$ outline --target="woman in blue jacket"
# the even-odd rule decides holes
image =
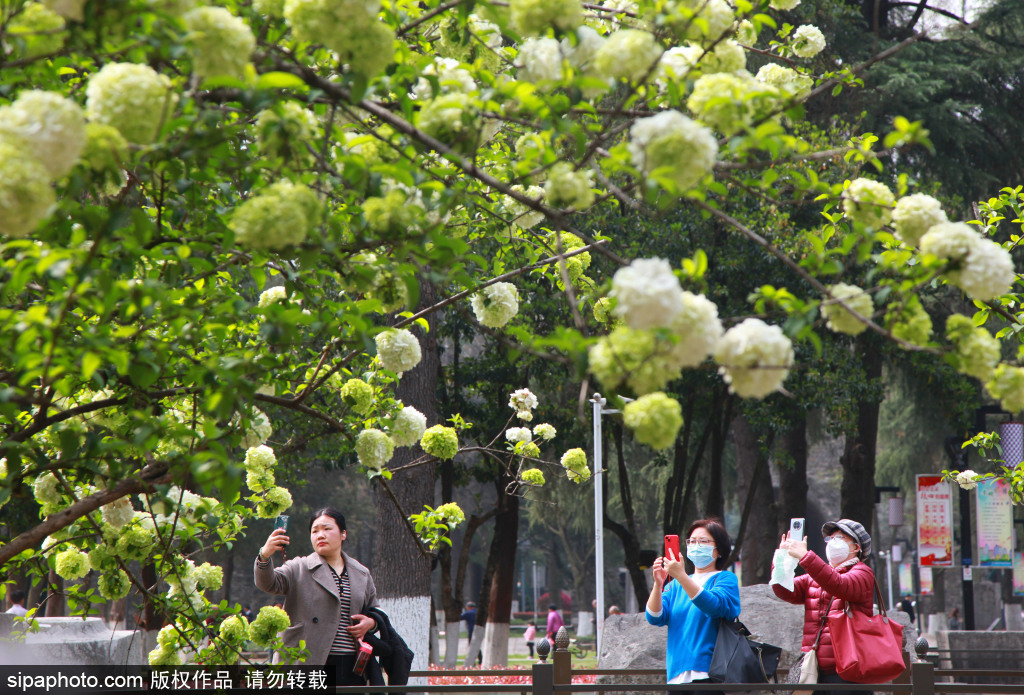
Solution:
[[[723,571],[731,551],[731,541],[722,523],[716,519],[702,519],[693,522],[689,528],[686,543],[686,555],[695,567],[694,575],[687,575],[681,558],[668,551],[670,557],[658,557],[653,565],[655,584],[647,603],[646,616],[649,624],[668,627],[666,665],[668,684],[710,682],[708,676],[720,619],[734,620],[741,612],[737,577],[729,571]],[[721,692],[711,690],[700,693]]]

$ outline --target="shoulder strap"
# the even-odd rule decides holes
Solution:
[[[828,617],[834,597],[831,597],[828,606],[822,615],[818,631],[811,649],[815,651],[818,647],[822,633]]]

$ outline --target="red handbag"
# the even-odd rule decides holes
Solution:
[[[852,610],[847,601],[841,614],[827,616],[835,656],[836,672],[841,678],[856,683],[884,683],[892,680],[904,672],[906,667],[903,655],[903,626],[888,618],[882,597],[876,580],[874,584],[874,592],[881,614],[870,616],[859,610]]]

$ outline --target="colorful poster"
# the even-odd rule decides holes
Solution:
[[[1017,596],[1024,596],[1024,552],[1015,552],[1013,555],[1014,559],[1013,574],[1013,593]]]
[[[900,596],[913,596],[914,590],[912,576],[912,567],[911,563],[907,562],[899,564],[898,569],[898,583]]]
[[[977,523],[978,558],[977,566],[1012,568],[1013,534],[1013,514],[1012,505],[1008,492],[1009,484],[1001,479],[991,479],[979,483],[977,489],[976,513]]]
[[[919,567],[920,595],[923,596],[933,595],[934,593],[933,572],[932,567]]]
[[[939,475],[917,475],[917,541],[919,564],[923,566],[934,566],[949,567],[953,566],[952,542],[953,538],[952,523],[952,492],[950,484]]]

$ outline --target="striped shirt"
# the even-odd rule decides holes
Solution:
[[[355,638],[345,629],[351,625],[351,594],[349,577],[346,566],[339,576],[332,566],[331,571],[337,585],[340,598],[338,627],[330,650],[330,654],[344,654],[359,651]]]

